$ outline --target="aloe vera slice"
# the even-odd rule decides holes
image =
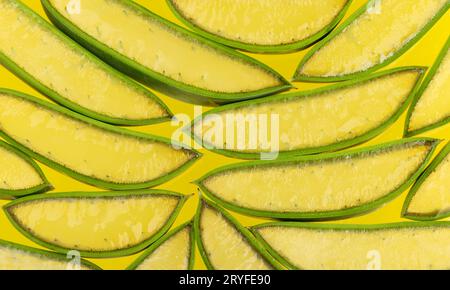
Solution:
[[[412,139],[402,140],[347,152],[295,158],[279,161],[259,161],[242,163],[221,168],[215,170],[200,179],[197,183],[205,194],[219,204],[231,210],[254,216],[277,218],[297,218],[316,219],[344,217],[363,213],[376,208],[392,200],[409,187],[425,168],[435,148],[437,141],[432,139]]]
[[[300,81],[308,81],[331,82],[355,78],[368,74],[392,62],[399,57],[415,44],[446,12],[450,6],[450,0],[437,0],[433,1],[419,0],[412,2],[408,0],[370,0],[334,31],[309,52],[304,58],[297,69],[294,79]]]
[[[224,155],[246,159],[261,159],[261,153],[269,153],[273,148],[267,149],[265,141],[268,137],[263,137],[257,131],[259,142],[255,142],[252,132],[256,128],[263,127],[264,123],[259,123],[259,116],[265,116],[269,120],[274,116],[278,116],[279,124],[275,126],[269,124],[268,129],[273,126],[279,133],[270,137],[270,146],[277,144],[276,148],[281,155],[303,155],[337,150],[367,141],[378,135],[396,121],[406,109],[418,87],[419,82],[423,75],[423,68],[415,67],[404,67],[379,73],[357,80],[341,83],[310,91],[289,93],[219,107],[207,112],[193,122],[193,137],[207,148]],[[227,125],[223,136],[217,137],[209,132],[214,132],[214,126],[219,122]],[[229,142],[229,135],[234,133],[227,128],[234,128],[235,143]],[[244,126],[248,128],[243,136],[236,136]],[[241,140],[245,140],[245,146],[237,146]],[[255,125],[251,123],[252,118],[257,120]]]
[[[42,171],[34,161],[27,156],[8,144],[0,140],[0,197],[11,198],[37,193],[41,193],[52,189],[52,185],[48,181]]]
[[[60,193],[42,195],[26,197],[7,204],[4,208],[9,219],[18,230],[33,241],[43,246],[61,253],[66,253],[71,250],[78,250],[83,257],[99,258],[125,256],[139,252],[147,247],[159,238],[169,229],[184,203],[186,198],[182,195],[166,191],[149,190],[147,191],[112,192],[100,192],[90,193],[86,192]]]
[[[0,0],[0,8],[1,12],[0,25],[0,63],[37,90],[59,103],[71,109],[95,119],[110,123],[122,125],[141,125],[170,120],[171,114],[167,107],[154,95],[128,78],[99,60],[51,25],[30,9],[19,1],[13,0]]]
[[[164,236],[152,245],[135,261],[127,268],[130,270],[192,270],[194,265],[194,257],[195,243],[192,231],[192,222],[180,226]]]
[[[422,133],[429,130],[442,126],[450,122],[450,101],[448,97],[450,90],[450,55],[449,51],[450,47],[450,38],[449,38],[433,67],[427,76],[419,91],[409,112],[405,128],[405,135],[410,136]]]
[[[349,225],[315,224],[287,222],[285,223],[272,223],[256,226],[253,230],[258,239],[262,241],[268,249],[282,264],[291,269],[352,270],[380,269],[385,270],[417,270],[450,269],[450,223],[446,222],[414,223],[403,223],[379,225]]]
[[[201,35],[225,45],[252,52],[273,53],[284,53],[302,49],[317,41],[334,28],[344,15],[352,1],[344,0],[332,0],[318,1],[298,0],[294,1],[278,0],[249,1],[235,0],[212,0],[208,1],[198,0],[168,0],[167,2],[174,13],[183,23]]]
[[[81,259],[77,261],[77,257],[73,257],[43,250],[33,248],[6,241],[0,240],[0,270],[101,270],[98,266],[88,261]]]
[[[91,184],[95,186],[118,190],[146,188],[160,184],[176,176],[192,164],[200,154],[182,147],[174,148],[171,140],[111,126],[82,116],[73,112],[25,94],[5,89],[0,89],[0,135],[15,146],[41,162],[80,181]]]
[[[280,75],[268,67],[251,58],[198,36],[187,30],[160,17],[132,1],[126,0],[80,0],[80,13],[70,13],[70,0],[41,0],[50,19],[62,30],[109,63],[148,85],[167,92],[172,96],[195,102],[206,103],[217,103],[230,102],[262,96],[288,89],[292,86]]]
[[[201,200],[198,208],[194,226],[195,232],[195,238],[204,262],[209,270],[269,270],[278,267],[273,258],[263,249],[258,241],[254,238],[252,234],[230,215],[220,208],[209,201]]]
[[[403,216],[410,219],[419,220],[436,220],[450,216],[450,142],[440,153],[420,178],[411,190],[404,205],[403,212]]]

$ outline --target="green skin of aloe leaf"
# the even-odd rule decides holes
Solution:
[[[169,7],[175,16],[184,24],[198,34],[213,41],[223,44],[227,46],[254,53],[273,54],[291,53],[297,51],[307,48],[315,43],[335,28],[337,24],[341,21],[353,1],[349,0],[335,18],[327,25],[315,34],[310,36],[305,39],[291,43],[275,45],[265,45],[251,44],[229,39],[207,31],[198,26],[183,15],[183,11],[179,10],[172,0],[166,0]]]
[[[345,30],[347,26],[348,26],[366,11],[369,4],[371,4],[371,1],[369,1],[355,12],[336,29],[322,40],[312,49],[307,53],[300,63],[293,77],[293,81],[312,82],[336,82],[365,77],[382,68],[390,64],[400,57],[405,53],[419,41],[438,21],[447,12],[450,7],[450,1],[434,16],[429,23],[402,47],[382,62],[363,71],[341,76],[320,77],[304,75],[299,72],[306,62],[307,63],[312,56],[323,47],[327,45],[329,41]]]
[[[243,239],[258,253],[262,256],[267,263],[269,265],[275,269],[280,270],[284,268],[262,247],[262,245],[247,228],[243,227],[238,221],[223,209],[219,206],[210,201],[202,198],[199,202],[196,215],[194,221],[194,232],[195,240],[200,252],[202,259],[206,266],[210,270],[216,270],[213,264],[212,264],[204,247],[201,235],[200,221],[203,208],[208,207],[220,213],[225,220],[232,226],[241,234]]]
[[[263,98],[225,105],[211,110],[194,119],[186,130],[198,144],[205,144],[210,151],[232,158],[252,160],[260,160],[263,152],[253,153],[236,151],[225,149],[218,149],[212,144],[210,144],[200,136],[195,135],[194,126],[199,122],[206,119],[208,116],[228,111],[231,113],[242,108],[289,99],[319,96],[324,93],[348,87],[354,86],[389,75],[406,71],[418,71],[419,75],[418,80],[403,104],[399,107],[398,111],[384,122],[380,124],[375,128],[363,134],[352,139],[342,141],[332,144],[318,147],[314,147],[289,151],[285,151],[277,152],[280,158],[286,158],[298,156],[337,151],[363,143],[372,139],[379,135],[396,122],[407,109],[419,88],[427,67],[409,66],[386,70],[371,75],[309,91],[275,95]]]
[[[10,190],[0,189],[0,198],[7,199],[12,199],[32,194],[44,193],[54,188],[47,179],[40,167],[37,164],[37,163],[25,154],[20,151],[7,143],[0,140],[0,147],[1,147],[16,155],[21,158],[29,164],[38,174],[42,180],[42,184],[34,186],[35,187],[25,189],[15,190]]]
[[[286,268],[292,270],[299,270],[299,268],[291,263],[287,257],[284,257],[279,253],[269,244],[265,240],[258,232],[259,229],[271,227],[284,227],[301,228],[321,230],[355,231],[372,231],[388,229],[420,228],[427,227],[450,227],[450,222],[427,222],[417,223],[407,222],[386,224],[370,225],[333,224],[304,223],[296,222],[270,222],[272,223],[261,224],[250,228],[251,232],[255,235],[256,239],[261,242],[270,254]]]
[[[41,256],[50,260],[54,260],[66,262],[69,262],[67,255],[48,251],[34,248],[22,245],[7,241],[1,240],[0,241],[0,247],[4,247],[24,252],[30,254],[34,255]],[[92,270],[102,270],[100,267],[89,261],[82,259],[80,261],[82,266],[84,266]]]
[[[162,190],[142,190],[140,191],[103,192],[81,192],[55,193],[25,197],[11,202],[7,204],[3,207],[5,213],[8,219],[17,230],[26,237],[36,243],[42,246],[52,250],[58,253],[65,254],[69,251],[77,249],[69,249],[55,244],[50,241],[46,241],[39,238],[22,226],[9,210],[11,207],[18,206],[22,204],[39,200],[64,199],[109,198],[129,198],[148,195],[178,197],[179,201],[176,207],[165,223],[154,235],[138,244],[127,248],[105,251],[79,251],[80,255],[87,258],[111,258],[127,256],[140,252],[155,242],[165,234],[171,227],[185,203],[188,197],[178,193]]]
[[[426,167],[440,141],[429,138],[414,138],[410,139],[404,139],[374,146],[366,148],[355,149],[347,152],[340,152],[320,155],[316,155],[283,159],[275,161],[254,161],[235,164],[216,169],[208,173],[195,182],[203,192],[211,199],[218,204],[228,209],[247,215],[268,218],[291,219],[322,220],[329,220],[347,218],[366,213],[377,208],[394,199],[404,192],[420,175]],[[251,168],[257,166],[266,167],[272,165],[288,164],[295,163],[299,164],[311,162],[324,161],[328,160],[332,161],[338,158],[355,156],[353,157],[358,157],[373,152],[378,152],[384,149],[399,146],[407,146],[418,142],[428,144],[430,148],[426,158],[418,169],[400,186],[391,192],[378,199],[371,202],[354,207],[339,210],[318,212],[291,212],[287,213],[278,211],[273,211],[259,210],[241,206],[232,202],[226,201],[210,190],[203,184],[205,180],[213,176],[232,171]]]
[[[131,264],[127,268],[127,270],[135,270],[150,256],[162,245],[171,238],[184,229],[189,228],[190,238],[189,243],[190,241],[190,250],[189,255],[188,270],[193,270],[195,261],[195,240],[193,232],[193,221],[189,221],[179,226],[162,237],[154,243],[148,248]]]
[[[450,46],[450,36],[447,41],[439,55],[436,60],[433,66],[428,73],[421,86],[419,90],[415,96],[412,104],[409,108],[405,124],[404,133],[404,137],[409,137],[421,134],[448,124],[450,121],[450,116],[449,116],[434,124],[429,125],[423,128],[412,131],[409,130],[410,121],[416,107],[421,98],[434,78],[439,69],[442,62],[449,52]]]
[[[98,187],[115,190],[124,190],[143,189],[153,187],[166,182],[177,176],[186,170],[201,157],[200,153],[181,144],[176,144],[171,140],[161,137],[137,132],[113,126],[94,120],[71,111],[64,108],[25,94],[19,92],[6,89],[0,89],[0,93],[19,98],[25,101],[30,102],[49,110],[54,111],[73,119],[86,123],[103,130],[137,138],[141,138],[145,140],[149,140],[166,144],[169,146],[177,145],[180,150],[185,150],[193,153],[193,158],[177,169],[153,180],[140,183],[128,184],[116,183],[98,179],[93,177],[81,174],[63,165],[53,161],[35,152],[31,149],[14,140],[15,139],[0,130],[0,136],[17,148],[31,157],[56,170],[82,182]]]
[[[442,219],[450,217],[450,211],[444,211],[434,214],[433,213],[427,214],[413,214],[408,211],[410,205],[415,196],[423,184],[427,179],[436,169],[447,157],[450,153],[450,143],[448,143],[436,157],[425,171],[416,182],[408,194],[402,209],[402,216],[405,218],[418,221],[433,221]]]
[[[268,66],[252,58],[217,43],[204,38],[153,13],[142,6],[132,1],[126,0],[122,0],[126,5],[140,13],[143,17],[147,17],[157,21],[169,29],[173,30],[187,38],[192,39],[219,52],[234,58],[253,65],[271,74],[280,81],[280,85],[251,92],[241,92],[231,93],[215,92],[200,88],[174,80],[150,69],[119,53],[86,33],[66,18],[56,9],[52,5],[48,0],[40,0],[48,17],[56,26],[89,50],[117,69],[132,77],[140,82],[171,96],[187,102],[203,105],[213,106],[219,104],[229,103],[266,96],[291,89],[292,85],[283,77]]]
[[[64,97],[38,80],[19,66],[0,51],[0,63],[25,82],[38,91],[60,104],[88,117],[110,124],[128,126],[149,125],[169,121],[173,115],[169,108],[155,95],[126,76],[111,67],[86,50],[75,42],[69,37],[43,19],[43,18],[18,0],[14,0],[20,9],[34,18],[36,22],[36,25],[40,25],[49,30],[59,37],[64,40],[69,47],[79,52],[88,59],[99,66],[113,76],[118,78],[131,88],[141,92],[157,103],[165,111],[167,116],[159,118],[138,120],[134,120],[114,117],[88,109]]]

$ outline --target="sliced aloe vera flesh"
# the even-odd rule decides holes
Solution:
[[[268,270],[273,269],[273,260],[265,251],[246,228],[240,225],[236,220],[223,210],[209,202],[201,201],[198,210],[195,222],[196,240],[203,259],[208,269],[213,270]]]
[[[137,270],[189,270],[193,268],[194,258],[194,243],[191,224],[190,223],[181,226],[175,229],[150,246],[139,258],[128,267],[128,269]]]
[[[288,52],[304,48],[318,40],[332,29],[340,21],[351,2],[346,0],[333,0],[317,1],[299,0],[293,1],[265,0],[261,1],[223,0],[204,1],[200,0],[168,0],[169,5],[178,17],[187,25],[202,35],[226,45],[253,52]]]
[[[411,190],[404,205],[403,215],[408,218],[418,220],[434,220],[450,216],[450,144],[448,144],[441,152],[427,169]]]
[[[450,120],[450,99],[448,95],[450,91],[450,38],[449,38],[431,71],[428,75],[417,96],[414,104],[411,108],[409,114],[406,127],[406,135],[413,135],[436,128],[449,122]]]
[[[2,14],[0,22],[0,63],[45,95],[62,104],[76,111],[98,120],[116,124],[129,125],[142,125],[162,121],[170,118],[170,111],[151,93],[131,80],[102,62],[74,42],[20,2],[15,0],[0,0],[0,7]]]
[[[57,26],[110,63],[149,85],[160,89],[167,86],[179,92],[172,96],[182,95],[213,102],[228,102],[257,97],[289,88],[291,86],[281,76],[266,66],[248,57],[204,39],[156,15],[132,1],[88,0],[80,0],[80,13],[71,13],[70,0],[41,0],[49,17]]]
[[[18,230],[38,244],[59,252],[65,253],[69,250],[76,250],[86,257],[113,257],[133,254],[145,248],[164,234],[172,224],[185,200],[183,196],[174,193],[162,191],[134,191],[130,192],[116,192],[94,193],[81,192],[77,193],[61,193],[27,197],[10,203],[5,206],[7,216]]]
[[[408,223],[377,225],[325,225],[301,223],[275,223],[258,226],[253,230],[276,257],[287,267],[292,268],[322,270],[362,270],[371,269],[394,270],[417,270],[450,269],[450,222],[436,223]]]
[[[202,190],[218,203],[232,210],[251,215],[278,218],[329,218],[342,217],[362,213],[380,206],[398,196],[415,180],[425,167],[433,152],[437,141],[421,139],[410,139],[384,144],[369,148],[360,149],[345,153],[338,153],[318,156],[295,158],[282,161],[242,163],[218,169],[206,175],[198,183]]]
[[[14,197],[26,195],[34,193],[44,192],[51,189],[52,187],[44,175],[42,171],[34,161],[16,149],[4,142],[0,141],[0,197]]]
[[[99,267],[91,263],[73,255],[64,255],[25,246],[6,241],[0,240],[0,270],[100,270]]]
[[[0,90],[0,117],[1,135],[14,145],[34,158],[53,168],[81,181],[100,187],[122,190],[126,189],[147,188],[169,180],[193,163],[198,155],[193,151],[186,149],[176,149],[172,146],[171,141],[159,137],[138,133],[97,122],[57,106],[48,103],[33,97],[9,90]]]
[[[399,118],[409,104],[417,85],[423,74],[423,69],[410,67],[386,71],[363,79],[339,84],[311,91],[279,95],[225,106],[214,109],[206,113],[200,118],[194,121],[193,128],[194,137],[207,147],[229,156],[242,158],[259,159],[262,153],[267,153],[275,147],[282,154],[307,154],[331,151],[348,147],[368,140],[378,135]],[[265,126],[266,124],[260,121],[260,115],[270,121],[274,116],[278,116],[278,123],[267,123],[267,133],[270,138],[262,137],[257,128]],[[214,133],[218,122],[226,125],[223,135],[218,138]],[[228,142],[229,135],[239,142]],[[238,135],[242,128],[246,129],[243,136]],[[245,139],[245,147],[237,144]],[[254,140],[254,131],[259,140]],[[278,134],[273,134],[273,127]],[[234,127],[234,132],[228,129]],[[267,145],[272,148],[268,150]]]
[[[408,0],[371,0],[357,11],[344,23],[306,55],[299,67],[294,78],[298,80],[321,81],[333,81],[347,79],[371,72],[390,63],[401,55],[420,39],[448,9],[450,5],[449,0],[437,0],[433,1],[419,0],[412,2]]]

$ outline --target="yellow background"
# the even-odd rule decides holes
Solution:
[[[158,187],[162,189],[172,190],[186,194],[195,194],[184,207],[174,226],[191,219],[195,212],[198,199],[197,188],[191,182],[197,179],[209,171],[220,166],[241,161],[227,158],[201,149],[204,154],[203,158],[196,163],[191,169],[177,178]],[[450,13],[447,13],[420,42],[387,68],[411,65],[431,66],[445,43],[449,34],[450,20]],[[401,221],[400,213],[407,191],[402,196],[382,208],[367,215],[346,220],[338,223],[385,223]],[[282,55],[252,55],[275,69],[290,80],[298,64],[307,50],[300,52]],[[99,191],[99,189],[80,183],[45,166],[40,164],[46,175],[58,192],[71,191]],[[16,77],[4,68],[0,66],[0,87],[15,89],[32,95],[44,97]],[[0,239],[7,240],[40,248],[38,246],[21,235],[7,220],[3,212],[0,212]],[[376,144],[401,138],[405,119],[405,114],[396,124],[380,136],[360,146]],[[169,10],[164,0],[139,0],[138,2],[158,14],[176,23],[181,24]],[[103,269],[123,269],[131,263],[138,255],[113,259],[91,259]],[[193,116],[194,109],[193,105],[187,104],[158,93],[156,94],[166,103],[175,114],[184,113]],[[164,124],[134,128],[135,130],[170,137],[175,129],[169,122]],[[438,138],[444,140],[439,149],[450,140],[450,125],[441,128],[422,135],[425,136]],[[246,226],[263,222],[264,220],[247,217],[232,213]],[[43,10],[38,0],[23,0],[23,2],[45,17]],[[321,84],[294,83],[298,90],[305,90],[325,85]],[[347,17],[359,7],[364,4],[367,0],[354,0],[346,16]],[[196,255],[196,269],[205,269],[197,250]],[[0,201],[0,207],[8,202]]]

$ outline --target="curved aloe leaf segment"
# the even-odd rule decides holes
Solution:
[[[146,188],[160,184],[169,180],[191,165],[200,156],[196,152],[186,149],[175,149],[171,141],[163,138],[135,132],[105,124],[80,115],[68,110],[33,97],[15,91],[0,89],[0,135],[15,146],[30,156],[51,167],[76,179],[95,186],[119,190]]]
[[[447,42],[431,70],[428,74],[419,91],[416,96],[407,118],[405,129],[405,135],[408,136],[416,135],[444,125],[450,122],[450,99],[448,95],[450,91],[450,38],[448,38]]]
[[[305,48],[317,41],[329,32],[337,25],[344,15],[352,1],[348,0],[336,0],[314,1],[303,0],[295,1],[265,0],[261,1],[223,0],[204,1],[200,0],[166,0],[169,6],[177,17],[186,25],[201,35],[225,45],[247,51],[261,53],[287,53]]]
[[[340,218],[363,213],[381,206],[395,198],[411,185],[424,169],[435,148],[437,141],[432,139],[412,139],[397,141],[368,148],[359,149],[348,152],[294,158],[281,161],[257,161],[228,166],[213,171],[197,182],[200,187],[208,196],[219,204],[231,210],[250,215],[257,216],[288,219],[297,218],[311,219]]]
[[[298,81],[331,82],[360,77],[371,73],[392,62],[408,50],[445,14],[450,6],[450,1],[446,0],[429,1],[425,0],[418,0],[412,5],[410,0],[370,0],[334,31],[309,52],[304,58],[297,69],[294,79]]]
[[[135,261],[128,267],[128,270],[192,270],[194,266],[194,258],[195,244],[191,221],[178,227],[164,236],[153,244]]]
[[[450,216],[450,142],[440,153],[420,178],[411,190],[404,205],[403,212],[404,217],[415,220],[435,220],[448,217]]]
[[[0,198],[12,198],[37,193],[41,193],[52,189],[52,185],[48,181],[42,171],[34,161],[24,154],[8,144],[0,140]]]
[[[282,156],[310,154],[337,150],[352,146],[369,140],[381,133],[398,119],[410,103],[423,75],[424,68],[414,67],[403,67],[379,73],[360,79],[325,87],[310,91],[289,93],[228,105],[213,109],[194,121],[192,127],[193,137],[206,148],[231,157],[247,159],[261,159],[261,153],[277,151]],[[220,130],[222,135],[212,134],[216,131],[218,123],[225,125],[225,130]],[[266,135],[261,134],[260,128],[267,127]],[[273,116],[279,122],[272,122]],[[231,135],[233,141],[228,141]],[[265,119],[269,122],[259,121]]]
[[[266,251],[250,232],[240,224],[229,214],[222,209],[212,203],[205,200],[201,200],[198,208],[194,226],[195,232],[195,238],[204,262],[208,269],[213,270],[269,270],[279,267],[276,262]]]
[[[450,269],[450,250],[449,246],[450,232],[450,223],[446,222],[412,223],[403,223],[379,225],[348,225],[316,224],[288,222],[264,224],[254,227],[253,231],[259,240],[263,242],[267,248],[282,264],[291,269],[340,270],[416,270]]]
[[[49,194],[27,197],[11,202],[4,207],[7,216],[16,228],[23,234],[38,244],[61,253],[66,253],[71,250],[78,250],[83,257],[101,258],[131,255],[144,249],[161,237],[171,226],[184,203],[185,197],[179,194],[165,191],[149,190],[147,191],[113,192],[82,192]]]
[[[145,8],[129,0],[80,0],[80,13],[71,13],[70,0],[41,0],[50,19],[61,29],[89,49],[111,64],[142,82],[172,95],[186,100],[203,103],[223,103],[258,97],[289,89],[291,85],[281,76],[270,68],[251,58],[198,36],[191,32],[156,15]],[[98,17],[91,17],[93,13]]]
[[[0,0],[0,8],[2,15],[0,22],[0,63],[37,90],[59,103],[71,109],[95,119],[110,123],[122,125],[144,125],[169,120],[171,115],[167,107],[153,94],[137,84],[132,80],[111,68],[80,46],[19,1],[13,0]]]
[[[11,242],[0,240],[0,270],[101,270],[98,266],[88,261],[69,255],[64,255],[17,244]]]

